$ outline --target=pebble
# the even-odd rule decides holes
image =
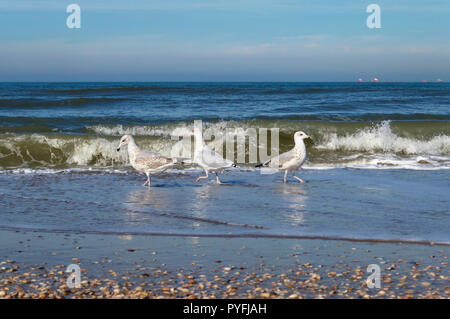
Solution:
[[[221,260],[212,266],[172,269],[164,264],[160,268],[152,267],[144,267],[135,262],[136,268],[129,272],[114,268],[90,275],[88,268],[83,270],[81,288],[69,289],[65,283],[67,276],[63,271],[64,265],[51,266],[47,265],[19,266],[12,261],[0,261],[0,265],[5,265],[0,278],[0,298],[192,298],[287,298],[291,299],[308,298],[448,298],[450,291],[442,257],[437,256],[424,263],[401,260],[390,260],[385,257],[386,269],[391,271],[383,273],[383,282],[393,285],[384,285],[382,290],[370,290],[365,281],[368,275],[365,271],[366,265],[356,261],[348,264],[343,263],[331,266],[308,262],[294,266],[282,272],[272,267],[270,263],[258,263],[254,266],[232,265],[223,266]],[[104,264],[111,260],[106,257],[100,264]],[[421,277],[430,281],[416,282]],[[79,258],[72,259],[79,263]]]

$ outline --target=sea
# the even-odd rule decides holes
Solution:
[[[0,229],[151,236],[166,235],[178,236],[312,238],[365,241],[379,241],[450,244],[450,83],[361,83],[189,82],[101,82],[40,83],[0,83]],[[226,155],[226,145],[244,135],[243,156],[231,155],[238,166],[221,173],[222,185],[215,184],[215,178],[194,182],[204,172],[193,164],[177,167],[152,178],[152,188],[142,187],[147,177],[130,167],[126,150],[116,151],[121,135],[132,134],[141,148],[155,151],[165,155],[189,158],[193,151],[186,134],[192,130],[195,121],[201,121],[206,144]],[[279,154],[294,147],[293,134],[300,130],[311,136],[306,142],[308,160],[296,174],[307,182],[302,185],[292,178],[284,185],[282,173],[266,174],[254,166],[269,157],[275,145]],[[256,139],[248,138],[256,133]]]

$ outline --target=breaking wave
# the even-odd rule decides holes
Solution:
[[[420,154],[437,155],[450,153],[450,136],[446,135],[439,135],[427,140],[422,140],[415,138],[402,137],[392,132],[390,121],[385,121],[380,124],[362,129],[352,134],[348,133],[342,136],[335,133],[328,134],[324,137],[324,141],[316,148],[327,150],[343,150],[352,151],[393,153],[412,154]]]
[[[251,121],[225,121],[207,122],[203,125],[205,141],[223,155],[226,150],[226,142],[235,141],[235,136],[243,135],[256,137],[246,139],[244,161],[238,159],[236,153],[233,159],[242,167],[253,167],[256,159],[260,161],[264,159],[261,154],[271,154],[267,149],[271,145],[262,142],[261,128],[279,128],[279,149],[281,153],[293,147],[293,133],[298,130],[304,130],[312,137],[313,141],[307,141],[308,160],[304,168],[319,169],[338,167],[430,169],[450,169],[450,137],[448,133],[448,122],[382,122],[377,124],[357,123],[335,123],[314,121],[306,122],[275,120],[253,120]],[[119,137],[125,134],[134,135],[138,143],[145,149],[150,149],[168,156],[192,157],[192,140],[183,138],[192,128],[192,122],[173,122],[159,125],[94,125],[85,128],[85,134],[36,133],[20,134],[12,132],[0,134],[0,168],[6,169],[17,168],[53,168],[57,169],[102,167],[121,168],[128,166],[127,151],[116,152]],[[258,156],[250,160],[249,153],[257,149]]]

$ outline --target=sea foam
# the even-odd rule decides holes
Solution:
[[[381,124],[361,129],[353,133],[348,133],[342,136],[335,133],[325,134],[322,143],[316,146],[317,149],[328,150],[340,150],[355,151],[374,152],[391,153],[414,154],[442,155],[450,153],[450,136],[446,135],[435,136],[428,140],[422,140],[415,138],[400,137],[391,131],[390,121],[384,121]]]

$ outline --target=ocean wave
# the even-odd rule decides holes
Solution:
[[[392,123],[388,121],[377,124],[355,123],[338,124],[334,123],[278,121],[219,121],[204,123],[203,132],[206,143],[220,153],[231,157],[227,152],[229,143],[236,143],[239,136],[246,136],[245,143],[242,148],[245,156],[238,155],[242,150],[235,149],[231,159],[244,167],[252,167],[258,161],[263,161],[270,153],[272,134],[267,134],[267,142],[263,137],[261,129],[265,126],[279,128],[279,153],[284,152],[293,147],[293,133],[298,130],[305,130],[312,138],[314,142],[306,141],[309,161],[306,165],[311,169],[329,167],[392,168],[410,168],[427,169],[450,168],[450,136],[446,134],[445,124],[423,123]],[[87,135],[74,135],[57,133],[27,134],[8,133],[0,135],[0,167],[6,168],[45,167],[59,168],[76,167],[124,167],[128,165],[126,150],[116,152],[119,137],[125,134],[133,134],[142,148],[157,151],[167,156],[192,157],[193,145],[192,138],[186,138],[186,134],[192,130],[192,123],[180,122],[157,125],[124,126],[120,125],[97,125],[86,128]]]
[[[133,86],[111,87],[98,87],[70,89],[59,89],[47,90],[44,92],[69,94],[110,93],[131,93],[135,92],[140,93],[157,93],[155,94],[180,93],[184,94],[191,93],[193,94],[206,93],[222,94],[227,93],[242,93],[247,92],[246,88],[236,87],[225,88],[212,85],[210,86],[170,86],[157,85],[153,86]]]
[[[20,99],[0,99],[0,108],[33,108],[62,107],[67,106],[71,107],[75,106],[94,105],[108,103],[118,102],[124,100],[123,98],[100,97],[90,98],[80,97],[76,98],[53,100],[49,100],[32,98]]]
[[[157,125],[134,125],[130,126],[120,125],[102,125],[86,126],[86,132],[107,136],[114,136],[119,137],[127,134],[135,136],[142,136],[165,137],[169,138],[182,137],[192,131],[194,121],[186,122],[172,123]],[[212,137],[217,136],[235,136],[238,134],[248,134],[250,129],[257,129],[257,127],[253,127],[251,122],[231,121],[217,121],[213,122],[202,122],[203,135]]]
[[[273,113],[269,116],[262,116],[251,119],[222,118],[218,117],[202,118],[206,127],[216,127],[221,130],[229,128],[277,128],[288,135],[300,129],[314,133],[320,129],[341,134],[351,133],[358,129],[364,128],[371,124],[391,119],[391,128],[400,135],[408,135],[428,137],[442,133],[450,136],[450,115],[416,114],[390,114],[334,115],[285,115]],[[190,127],[196,118],[191,119],[167,121],[156,117],[136,116],[130,113],[106,116],[86,116],[80,113],[59,117],[39,117],[13,116],[9,113],[0,116],[0,132],[33,133],[43,133],[51,131],[60,131],[77,134],[84,133],[96,135],[115,136],[126,134],[149,136],[170,136],[174,128]]]
[[[102,93],[119,93],[123,92],[128,93],[166,93],[197,94],[201,93],[216,94],[236,94],[271,95],[289,95],[335,93],[395,92],[402,92],[406,89],[402,86],[386,86],[379,83],[374,85],[369,83],[350,85],[347,83],[340,85],[312,84],[306,85],[303,83],[294,84],[290,83],[281,84],[277,85],[261,83],[251,83],[231,84],[224,86],[223,84],[203,83],[179,85],[169,85],[161,83],[150,85],[141,85],[93,87],[46,89],[41,92],[48,93],[77,94]],[[447,92],[439,87],[427,87],[423,94],[432,94],[432,96],[448,96]],[[420,91],[420,88],[415,89]]]
[[[102,138],[70,137],[71,136],[49,136],[34,134],[30,135],[7,135],[2,138],[0,142],[0,165],[4,167],[61,167],[74,165],[83,166],[112,166],[116,162],[122,164],[126,162],[126,157],[124,153],[118,153],[115,149],[118,143]]]
[[[427,138],[442,134],[445,135],[450,134],[450,130],[449,121],[419,121],[415,119],[410,121],[393,121],[389,120],[377,121],[356,121],[344,116],[336,117],[331,120],[327,117],[319,118],[297,117],[289,118],[265,118],[249,120],[240,120],[210,119],[202,121],[203,129],[209,132],[222,133],[229,131],[237,130],[260,129],[264,128],[269,129],[275,128],[284,134],[289,135],[299,130],[303,130],[317,137],[322,137],[329,133],[335,133],[339,135],[352,134],[363,130],[384,128],[388,127],[391,131],[399,136],[419,138]],[[129,134],[141,136],[163,136],[180,135],[193,128],[194,120],[188,121],[169,122],[158,124],[137,125],[109,124],[105,124],[89,125],[84,128],[87,133],[109,136],[121,136],[125,134]]]
[[[280,148],[282,152],[293,146],[293,140],[292,136],[295,131],[302,130],[307,132],[315,142],[310,151],[332,151],[372,153],[390,153],[404,155],[450,155],[450,140],[448,122],[398,122],[384,121],[378,124],[358,123],[303,122],[278,120],[264,121],[251,120],[253,121],[229,121],[203,122],[204,137],[211,137],[211,145],[219,147],[222,143],[222,139],[232,139],[241,134],[248,136],[255,133],[258,138],[262,128],[270,129],[275,128],[279,130]],[[166,137],[166,138],[183,136],[193,128],[192,123],[181,122],[158,125],[125,126],[121,125],[108,126],[104,125],[99,125],[87,127],[88,132],[101,135],[118,137],[127,134],[138,136]],[[255,140],[249,140],[248,143],[255,143]]]
[[[426,154],[431,155],[450,154],[450,136],[446,135],[439,135],[427,140],[422,140],[415,138],[402,137],[392,132],[390,121],[385,121],[377,125],[358,130],[354,133],[348,133],[342,136],[335,133],[325,134],[322,143],[316,146],[317,149],[330,150],[336,151],[337,150],[392,153],[415,154]]]
[[[191,126],[187,124],[179,124],[159,125],[147,126],[143,125],[131,126],[127,126],[119,124],[120,125],[107,126],[109,125],[103,125],[87,126],[86,129],[87,132],[101,135],[112,136],[122,136],[127,134],[137,136],[183,136],[189,132]]]

